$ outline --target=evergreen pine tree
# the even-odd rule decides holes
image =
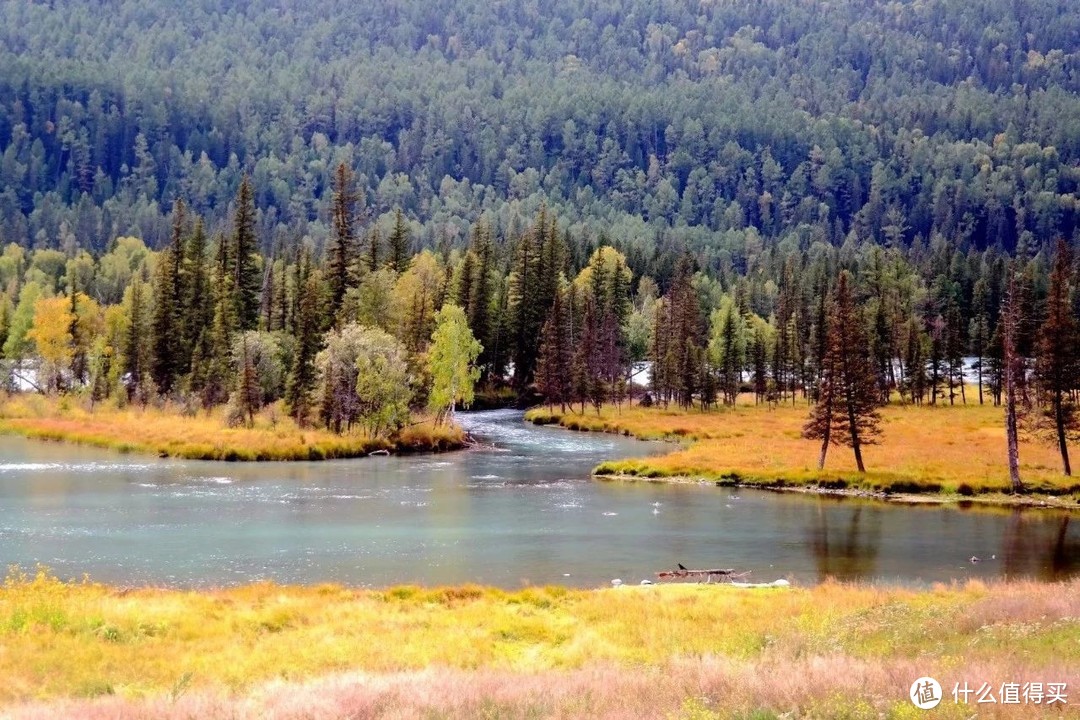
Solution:
[[[234,397],[236,405],[236,411],[245,421],[247,427],[252,427],[254,423],[254,415],[261,405],[261,390],[255,365],[249,345],[248,333],[243,333],[239,343],[237,385]]]
[[[183,231],[185,219],[185,207],[183,201],[178,199],[174,204],[171,242],[160,259],[156,274],[154,291],[155,299],[152,324],[152,360],[151,373],[159,392],[167,396],[173,391],[178,376],[186,370],[183,329],[181,325],[184,294],[183,276],[184,246]]]
[[[550,409],[557,402],[564,413],[570,396],[571,364],[570,360],[571,354],[568,335],[569,325],[567,308],[561,291],[557,291],[552,307],[544,326],[542,333],[539,357],[536,372],[536,381],[537,389],[544,397]]]
[[[829,444],[843,444],[852,448],[859,473],[865,471],[861,447],[875,442],[880,433],[880,417],[877,410],[880,400],[875,370],[870,356],[866,335],[849,286],[849,278],[846,271],[841,273],[836,286],[829,317],[828,346],[824,359],[819,396],[803,432],[805,437],[823,441],[819,461],[819,469],[823,469]]]
[[[86,350],[89,338],[83,338],[79,316],[79,295],[76,284],[72,283],[70,294],[70,323],[68,331],[71,348],[70,355],[71,359],[70,368],[73,383],[83,386],[86,382],[88,371],[88,362]]]
[[[126,387],[129,401],[137,400],[144,403],[149,399],[150,359],[146,339],[150,324],[148,312],[145,284],[141,278],[135,276],[129,288],[127,330],[123,342],[123,372],[126,379]]]
[[[411,234],[401,209],[397,208],[395,212],[394,227],[389,239],[389,252],[388,265],[396,272],[400,274],[407,270],[411,261]],[[376,251],[372,249],[372,258]],[[373,242],[372,248],[376,247]]]
[[[381,236],[379,228],[377,224],[373,223],[368,234],[367,243],[367,255],[366,253],[367,266],[370,271],[378,270],[381,250]]]
[[[290,413],[299,425],[304,426],[309,422],[312,409],[311,396],[316,384],[315,358],[318,352],[321,334],[319,325],[320,303],[319,279],[310,271],[309,260],[305,254],[298,261],[297,312],[295,320],[296,353],[286,387],[285,401]]]
[[[228,255],[233,264],[231,286],[234,299],[234,309],[239,329],[245,331],[257,328],[259,319],[261,278],[256,263],[256,256],[258,245],[255,233],[255,211],[253,195],[249,177],[245,174],[237,195],[232,246]]]
[[[1071,476],[1071,466],[1067,444],[1080,430],[1080,422],[1076,411],[1075,394],[1080,382],[1080,331],[1071,307],[1069,281],[1071,273],[1070,249],[1063,239],[1059,239],[1055,252],[1043,322],[1040,328],[1036,347],[1035,376],[1042,402],[1046,406],[1051,432],[1060,452],[1064,476]]]
[[[344,163],[339,163],[335,176],[332,221],[332,234],[326,269],[326,279],[329,290],[329,304],[328,311],[333,319],[338,316],[346,290],[350,282],[350,271],[357,255],[356,220],[356,211],[357,195],[353,187],[353,174]]]
[[[212,321],[213,304],[210,295],[210,280],[207,267],[205,230],[202,218],[196,218],[194,229],[185,249],[186,296],[181,298],[183,307],[181,321],[186,357],[181,358],[179,365],[181,374],[188,372],[192,363],[192,356],[202,334]]]
[[[491,309],[494,290],[491,277],[493,269],[493,249],[488,228],[481,223],[474,225],[471,251],[476,256],[474,277],[471,282],[469,303],[466,308],[469,324],[474,336],[484,347],[477,362],[481,370],[481,383],[490,379],[493,369],[496,346],[492,331]]]

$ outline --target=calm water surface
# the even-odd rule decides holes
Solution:
[[[713,486],[596,482],[588,472],[599,460],[664,451],[664,446],[611,436],[584,434],[527,425],[516,411],[461,414],[463,425],[499,448],[494,451],[468,451],[437,456],[382,457],[320,463],[238,464],[148,459],[71,446],[0,437],[0,563],[46,564],[62,577],[83,575],[110,583],[215,586],[269,579],[289,583],[336,582],[355,585],[482,583],[510,587],[532,584],[605,585],[614,577],[633,584],[679,562],[691,567],[729,567],[750,572],[758,582],[784,577],[806,583],[832,577],[910,584],[1000,575],[1057,578],[1080,573],[1080,518],[1054,513],[895,507],[874,503],[717,488]]]

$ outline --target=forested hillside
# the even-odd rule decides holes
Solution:
[[[739,268],[761,243],[868,242],[905,246],[941,238],[954,248],[1037,248],[1076,231],[1080,149],[1080,13],[1068,0],[931,0],[924,2],[750,0],[549,2],[457,0],[356,3],[340,0],[29,2],[0,3],[0,243],[101,253],[119,236],[134,235],[159,248],[169,239],[168,211],[177,198],[206,219],[209,232],[227,229],[241,176],[251,173],[258,241],[267,252],[309,236],[320,250],[329,234],[332,174],[341,161],[356,171],[366,216],[388,223],[399,206],[424,245],[465,245],[469,226],[485,212],[497,238],[510,237],[527,225],[543,199],[569,229],[595,239],[601,233],[638,252],[689,244],[706,266],[731,262]]]

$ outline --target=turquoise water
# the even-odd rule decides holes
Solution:
[[[664,446],[614,436],[577,433],[525,424],[517,411],[459,414],[462,424],[497,448],[432,456],[380,457],[320,463],[236,464],[152,459],[66,445],[0,437],[0,563],[50,566],[61,577],[89,576],[109,583],[204,587],[272,580],[289,583],[337,582],[352,585],[483,583],[511,588],[529,584],[606,585],[615,577],[632,584],[674,566],[734,568],[761,582],[783,577],[807,584],[831,577],[909,584],[1009,575],[1055,579],[1080,573],[1080,522],[1060,513],[941,509],[691,485],[597,482],[588,473],[599,460],[664,451]]]

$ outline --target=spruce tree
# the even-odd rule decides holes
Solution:
[[[563,292],[557,290],[551,310],[543,328],[539,355],[536,372],[536,381],[537,389],[544,397],[550,409],[554,404],[558,403],[564,413],[570,396],[571,384],[571,351],[568,334],[569,328],[569,319]]]
[[[372,272],[378,269],[381,255],[381,235],[378,225],[373,223],[368,234],[367,245],[367,268]]]
[[[401,209],[396,208],[395,213],[394,227],[389,239],[389,252],[388,265],[396,272],[400,274],[407,270],[411,261],[411,234]]]
[[[547,309],[543,307],[542,270],[542,249],[547,226],[546,217],[546,208],[542,207],[534,225],[519,241],[513,270],[510,279],[510,339],[513,344],[511,350],[514,367],[513,385],[519,396],[524,396],[533,380],[540,332]]]
[[[71,347],[70,358],[71,356],[70,369],[73,382],[78,385],[85,385],[88,372],[88,362],[86,348],[91,338],[84,338],[79,317],[79,295],[76,284],[72,283],[70,294],[70,314],[71,318],[68,331]]]
[[[473,286],[476,274],[475,259],[475,254],[471,249],[466,251],[459,265],[456,284],[454,290],[454,303],[465,310],[467,315],[471,304]]]
[[[212,321],[213,304],[210,295],[210,280],[207,267],[205,230],[202,218],[196,218],[194,229],[185,247],[185,295],[182,299],[182,334],[187,357],[180,360],[181,374],[190,371],[191,357],[202,334]]]
[[[350,271],[357,255],[356,218],[356,205],[358,198],[353,186],[353,174],[344,163],[340,163],[335,174],[332,220],[332,233],[326,268],[326,279],[329,290],[329,304],[328,311],[333,319],[338,316],[346,290],[350,283]]]
[[[232,381],[232,362],[233,340],[236,333],[243,331],[239,324],[236,302],[237,293],[233,285],[234,276],[227,264],[229,256],[220,244],[213,289],[214,309],[211,325],[207,330],[206,344],[200,374],[201,393],[203,406],[208,409],[227,400]]]
[[[580,336],[575,345],[571,369],[571,391],[573,400],[580,403],[582,415],[587,402],[592,403],[598,415],[605,397],[604,384],[601,377],[600,340],[600,329],[595,304],[590,297],[585,297],[582,315]]]
[[[152,324],[152,376],[159,392],[167,396],[173,391],[178,376],[186,370],[184,346],[185,340],[182,325],[182,304],[185,298],[182,274],[184,257],[184,246],[183,231],[185,219],[185,208],[182,200],[178,199],[174,204],[171,242],[160,259],[155,280],[155,300]]]
[[[1055,252],[1043,322],[1039,330],[1035,361],[1035,377],[1039,390],[1039,394],[1061,456],[1064,475],[1071,476],[1071,467],[1068,449],[1068,443],[1080,429],[1080,422],[1076,411],[1075,394],[1080,382],[1080,331],[1071,307],[1069,282],[1071,273],[1070,249],[1063,239],[1059,239]]]
[[[261,389],[259,384],[257,372],[251,350],[248,333],[243,333],[239,343],[237,383],[235,395],[236,411],[242,417],[249,428],[254,425],[254,417],[261,404]]]
[[[245,331],[257,328],[259,319],[261,279],[256,263],[258,245],[255,233],[255,209],[253,195],[249,177],[244,175],[236,200],[232,246],[228,255],[233,264],[231,283],[235,312],[239,329]]]
[[[830,308],[827,350],[823,362],[820,391],[818,400],[803,431],[805,437],[822,441],[818,468],[823,470],[829,444],[842,444],[852,448],[859,473],[866,472],[862,454],[862,446],[875,443],[880,433],[880,416],[877,409],[881,401],[873,362],[870,357],[866,334],[849,286],[849,276],[845,271],[840,274]]]
[[[481,223],[477,223],[473,229],[472,246],[469,250],[476,256],[474,277],[471,282],[467,311],[470,328],[474,336],[484,347],[477,362],[481,370],[481,383],[488,381],[493,371],[496,343],[492,331],[492,302],[494,291],[492,283],[493,261],[493,250],[489,229]]]
[[[127,301],[128,308],[127,329],[123,342],[123,373],[127,380],[126,388],[129,401],[137,400],[144,403],[150,398],[148,388],[150,369],[150,359],[146,340],[150,325],[145,285],[141,278],[135,277],[129,287]]]
[[[295,322],[296,352],[286,387],[285,401],[291,415],[299,425],[304,426],[308,424],[312,410],[311,396],[316,384],[316,374],[315,359],[319,349],[321,335],[319,326],[320,302],[320,285],[318,277],[311,271],[306,253],[297,261],[298,271],[296,292],[298,299]]]

